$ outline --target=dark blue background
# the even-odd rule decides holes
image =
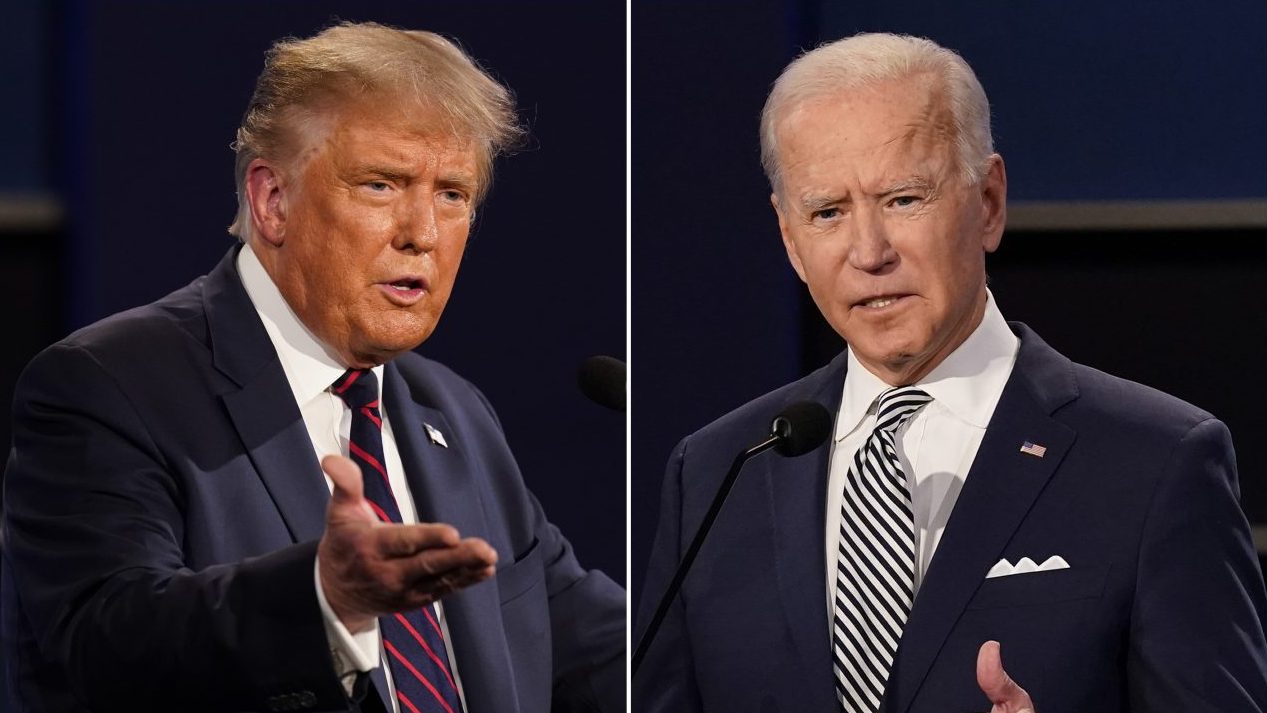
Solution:
[[[48,80],[42,4],[34,0],[17,0],[6,4],[0,12],[0,192],[30,192],[46,188],[49,182],[46,121],[45,90]]]
[[[1203,3],[1169,0],[1143,3],[1078,0],[1057,3],[992,1],[958,5],[919,0],[900,3],[864,3],[820,2],[817,23],[824,40],[864,31],[893,31],[926,36],[959,52],[973,67],[991,100],[996,146],[1007,161],[1011,200],[1078,200],[1267,198],[1267,73],[1267,4],[1253,0],[1237,0]]]
[[[225,231],[236,209],[231,142],[270,43],[280,37],[310,35],[336,20],[371,20],[450,35],[515,93],[533,139],[525,150],[498,163],[492,192],[481,210],[455,292],[437,333],[419,351],[444,362],[477,384],[496,407],[529,484],[585,562],[625,582],[625,418],[587,402],[574,385],[576,365],[593,353],[625,357],[625,9],[622,2],[465,2],[200,1],[20,2],[1,19],[29,25],[4,34],[33,38],[14,61],[47,67],[45,83],[20,87],[26,99],[2,112],[25,131],[20,148],[32,150],[1,183],[49,188],[66,202],[67,225],[38,239],[55,244],[55,265],[27,299],[63,306],[51,339],[114,312],[156,299],[210,269],[235,241]]]
[[[1012,201],[1267,199],[1267,5],[1260,2],[944,2],[917,0],[906,2],[640,0],[633,4],[632,232],[634,409],[632,423],[631,526],[632,596],[636,602],[658,513],[658,491],[665,462],[675,442],[727,411],[822,364],[843,346],[817,313],[787,262],[759,163],[758,121],[767,91],[784,66],[804,49],[864,30],[922,34],[961,53],[978,74],[991,101],[996,145],[1006,160]],[[1243,231],[1007,232],[1001,251],[987,262],[996,298],[1008,319],[1029,321],[1052,345],[1078,360],[1177,394],[1226,418],[1239,444],[1245,507],[1257,521],[1267,521],[1267,457],[1249,446],[1267,426],[1256,396],[1239,388],[1267,335],[1261,292],[1267,273],[1262,226]]]

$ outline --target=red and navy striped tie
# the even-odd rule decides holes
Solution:
[[[421,713],[428,712],[461,713],[462,709],[457,689],[449,668],[448,656],[434,606],[429,605],[422,609],[385,616],[379,619],[386,657],[390,663],[396,694],[402,713]],[[381,432],[382,421],[377,378],[372,371],[349,369],[331,388],[352,411],[349,445],[350,458],[360,466],[363,476],[365,497],[380,519],[386,522],[401,523],[401,517],[386,471]]]

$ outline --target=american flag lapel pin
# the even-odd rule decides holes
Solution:
[[[424,427],[430,440],[434,444],[447,448],[448,446],[444,436],[440,431],[430,424],[424,422]]]
[[[1044,457],[1047,450],[1045,446],[1028,441],[1025,441],[1020,448],[1020,452],[1023,453],[1040,458]]]

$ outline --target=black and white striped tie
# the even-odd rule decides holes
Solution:
[[[846,477],[842,501],[833,614],[833,653],[837,696],[843,711],[850,713],[874,713],[879,710],[900,637],[913,603],[915,558],[914,529],[911,495],[895,449],[895,431],[932,399],[927,393],[910,386],[890,389],[879,395],[875,428],[855,455]]]

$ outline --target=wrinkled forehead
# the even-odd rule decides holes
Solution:
[[[899,158],[930,160],[937,157],[952,158],[955,141],[954,119],[945,94],[938,84],[923,75],[813,94],[791,105],[778,117],[774,125],[780,162],[786,172],[805,162],[830,159],[841,168],[876,169]]]
[[[471,155],[479,183],[486,184],[490,162],[483,145],[473,135],[471,128],[423,97],[379,91],[353,94],[328,94],[287,112],[286,121],[290,128],[288,140],[290,157],[301,164],[317,155],[337,150],[342,153],[371,150],[390,151],[393,144],[404,141],[421,142],[449,153],[466,153]]]
[[[828,83],[810,88],[795,100],[787,103],[776,118],[774,124],[776,138],[782,145],[791,133],[796,132],[806,116],[829,114],[846,129],[862,123],[878,133],[906,134],[912,132],[925,132],[943,139],[953,140],[954,116],[949,103],[949,94],[932,73],[920,73],[903,77],[838,86]],[[882,120],[884,125],[875,125],[876,119]]]

